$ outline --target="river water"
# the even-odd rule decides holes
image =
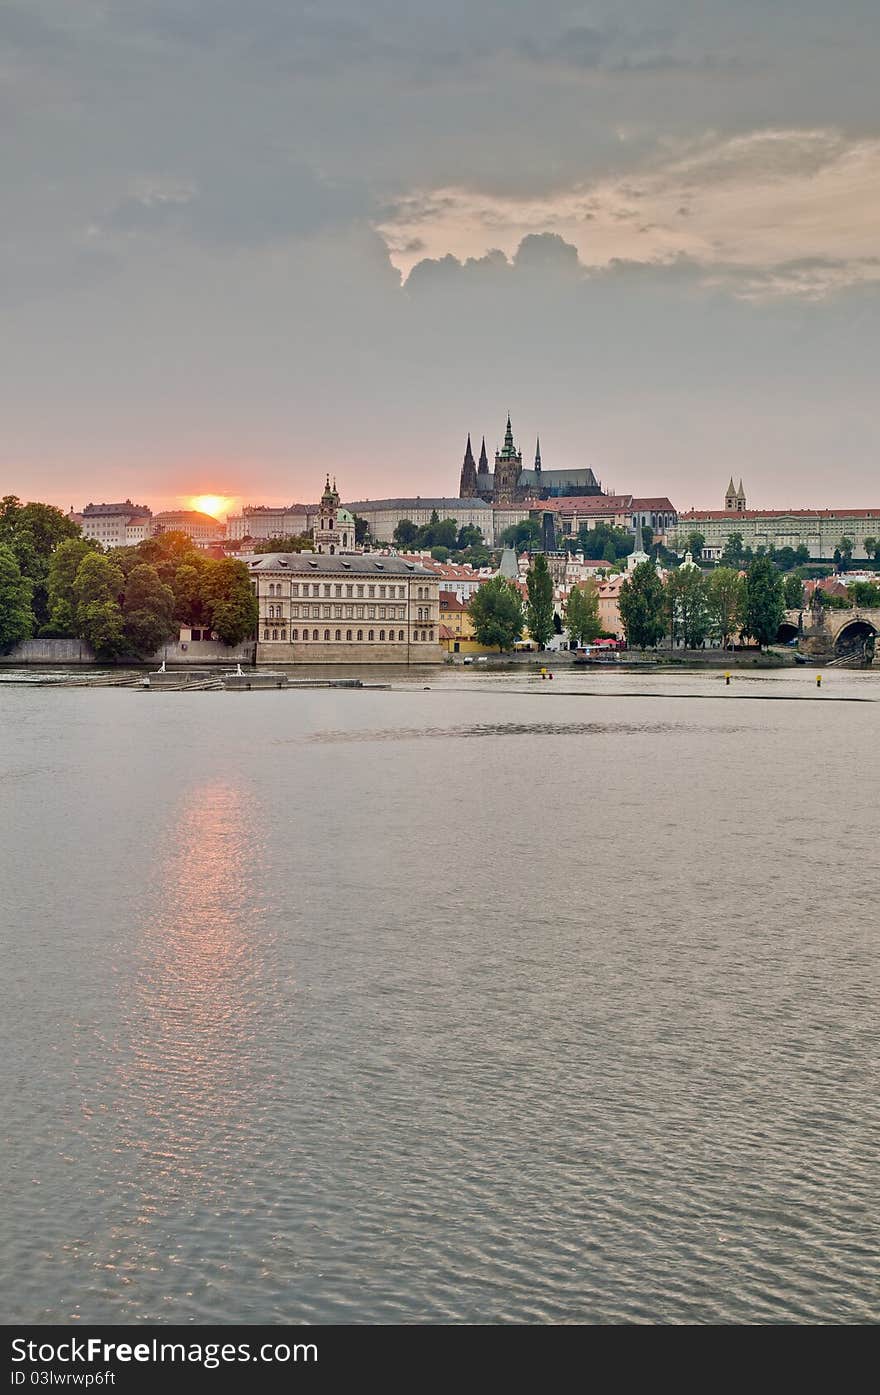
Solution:
[[[178,1322],[869,1322],[880,1316],[878,1033],[880,675],[796,670],[723,680],[716,674],[501,674],[443,670],[394,679],[391,691],[145,693],[0,687],[0,865],[4,927],[3,1312],[8,1322]]]

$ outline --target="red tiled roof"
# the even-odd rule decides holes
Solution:
[[[679,515],[679,522],[698,521],[711,521],[728,519],[757,520],[765,519],[770,520],[789,517],[800,519],[818,519],[880,518],[880,508],[859,509],[855,508],[840,508],[836,509],[734,510],[691,510]]]

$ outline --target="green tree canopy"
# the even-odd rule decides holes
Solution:
[[[0,652],[5,652],[20,642],[31,637],[33,630],[33,616],[31,607],[32,593],[32,582],[22,574],[15,552],[7,543],[0,543]]]
[[[784,604],[787,609],[801,609],[804,604],[804,591],[803,580],[800,573],[796,571],[791,571],[784,578],[783,588]]]
[[[703,572],[695,566],[683,566],[669,574],[665,586],[671,638],[680,637],[686,648],[699,648],[704,642],[711,628],[708,582]]]
[[[9,495],[0,502],[0,541],[12,549],[22,574],[33,583],[31,602],[36,628],[46,624],[49,618],[49,605],[47,591],[47,581],[50,558],[56,547],[66,539],[78,537],[81,532],[77,524],[53,506],[33,501],[22,505],[16,496]]]
[[[854,602],[857,606],[870,608],[875,607],[880,607],[880,582],[868,581],[853,581],[848,584],[848,590]]]
[[[741,627],[745,595],[745,580],[737,569],[719,566],[710,575],[708,581],[708,601],[711,621],[725,648],[735,639]]]
[[[393,540],[396,546],[404,549],[408,549],[414,546],[419,533],[419,527],[409,519],[401,519],[394,529]]]
[[[729,568],[740,569],[746,560],[746,552],[742,532],[731,532],[724,543],[720,560],[720,565]]]
[[[663,637],[665,630],[664,612],[665,608],[664,588],[651,561],[646,561],[635,566],[626,581],[622,583],[619,599],[619,610],[629,646],[641,649],[655,647]]]
[[[526,579],[528,599],[526,606],[526,622],[531,637],[543,650],[554,632],[553,623],[554,606],[553,595],[553,582],[544,553],[538,553]]]
[[[93,540],[80,537],[68,539],[60,543],[50,557],[47,578],[48,620],[41,630],[43,635],[61,637],[72,637],[77,634],[76,623],[77,600],[74,585],[79,568],[85,557],[91,554],[101,554],[100,544]]]
[[[769,557],[755,557],[749,567],[746,580],[742,630],[745,635],[757,641],[760,649],[775,641],[784,615],[783,577]]]
[[[501,542],[518,550],[524,549],[533,550],[540,548],[542,539],[540,526],[536,520],[528,518],[517,523],[509,525],[501,534]]]
[[[296,553],[313,550],[314,540],[310,531],[297,535],[289,535],[279,538],[260,540],[253,545],[252,551],[259,554],[272,553]]]
[[[580,646],[588,645],[601,634],[598,604],[598,587],[596,581],[591,578],[586,581],[572,586],[565,607],[565,624],[571,638]]]
[[[128,576],[123,604],[124,632],[126,639],[134,651],[143,656],[152,655],[163,642],[175,634],[177,627],[174,619],[175,595],[172,587],[162,582],[156,569],[145,562],[133,569]]]
[[[520,593],[515,585],[499,575],[482,584],[471,599],[467,608],[474,628],[474,636],[479,644],[489,646],[497,645],[500,651],[509,650],[522,635],[524,617]]]
[[[234,558],[225,558],[213,562],[207,574],[204,589],[204,598],[211,628],[227,646],[235,646],[256,632],[259,618],[258,602],[254,593],[246,564]]]

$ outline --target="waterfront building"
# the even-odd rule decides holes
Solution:
[[[197,544],[204,544],[225,537],[226,530],[225,525],[210,515],[198,511],[186,510],[163,511],[153,516],[150,532],[154,535],[175,531],[184,533]]]
[[[149,537],[151,530],[152,511],[146,506],[133,504],[129,498],[119,503],[89,504],[78,514],[71,509],[69,517],[80,526],[84,537],[98,541],[105,548],[133,546]]]
[[[510,416],[508,415],[503,444],[494,456],[494,471],[490,471],[484,436],[478,463],[474,458],[469,433],[460,475],[460,497],[464,499],[479,498],[496,505],[505,505],[528,499],[547,499],[559,496],[588,496],[601,494],[601,486],[590,468],[567,470],[544,470],[542,461],[539,438],[537,442],[533,469],[524,469],[522,453],[515,444]]]
[[[864,560],[870,556],[864,539],[880,537],[880,507],[861,508],[768,510],[748,509],[742,483],[734,491],[732,478],[725,494],[724,508],[716,510],[690,510],[679,515],[674,544],[680,549],[685,546],[689,535],[694,532],[702,533],[706,544],[705,556],[717,559],[731,534],[740,534],[744,546],[753,550],[805,546],[812,560],[830,560],[843,537],[853,540],[853,558]]]
[[[260,608],[256,658],[258,663],[292,664],[379,663],[435,663],[442,657],[439,633],[439,578],[426,568],[392,554],[290,553],[249,554],[240,558],[248,567]]]

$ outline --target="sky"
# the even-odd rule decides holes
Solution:
[[[585,5],[536,0],[140,0],[5,0],[0,12],[0,324],[0,491],[67,506],[129,498],[160,509],[209,493],[238,503],[314,501],[329,470],[345,498],[456,494],[467,432],[496,449],[509,411],[527,464],[539,433],[544,469],[590,466],[608,489],[669,497],[678,508],[721,506],[729,475],[743,478],[750,507],[879,506],[878,335],[880,328],[880,6],[864,0],[599,0]]]

